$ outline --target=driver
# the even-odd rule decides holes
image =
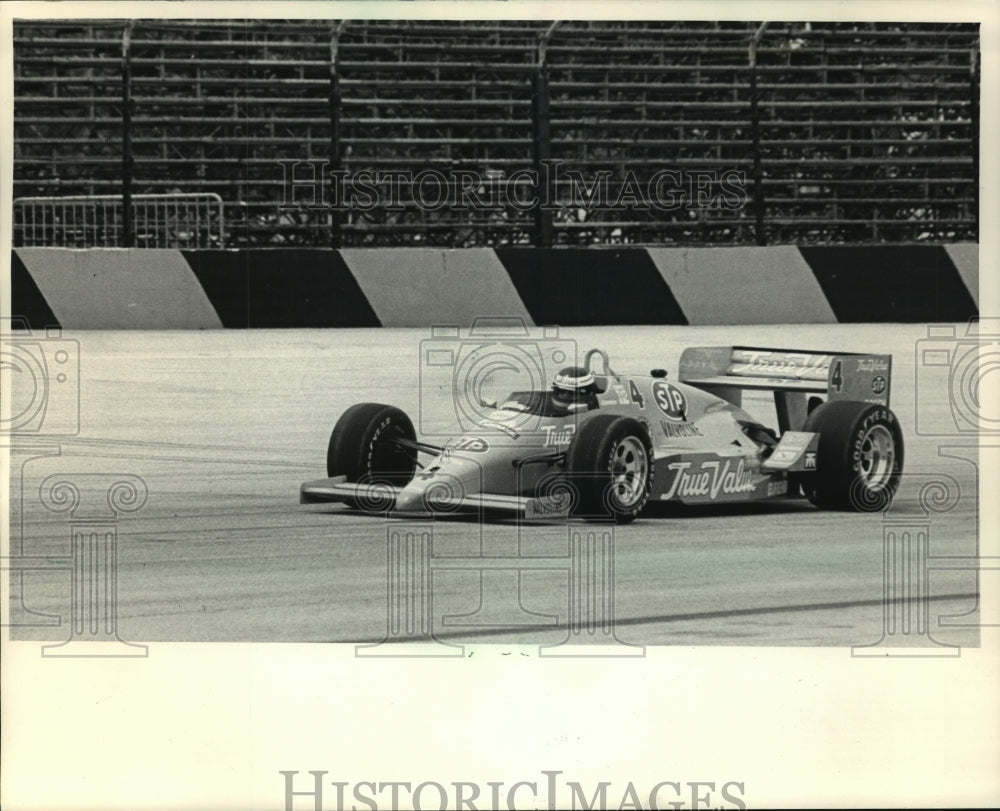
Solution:
[[[566,367],[558,372],[555,376],[552,387],[552,399],[556,406],[569,412],[585,410],[598,407],[597,398],[598,389],[593,373],[589,370],[582,367]]]

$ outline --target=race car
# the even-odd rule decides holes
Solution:
[[[901,427],[889,404],[892,358],[888,355],[786,350],[740,346],[690,347],[681,354],[676,382],[661,368],[642,375],[616,374],[605,351],[591,348],[581,366],[560,369],[550,389],[516,391],[496,402],[480,402],[482,418],[441,445],[418,441],[411,418],[396,406],[364,402],[347,408],[332,431],[327,451],[327,478],[302,484],[301,503],[340,502],[371,513],[435,513],[467,511],[529,519],[574,517],[627,523],[636,519],[651,500],[695,504],[719,504],[804,496],[818,508],[879,511],[889,506],[901,478],[904,448]],[[769,427],[743,409],[743,393],[749,391],[772,392],[777,426]]]

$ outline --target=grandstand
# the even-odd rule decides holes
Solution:
[[[87,216],[71,229],[56,209],[31,209],[36,228],[15,208],[15,245],[138,245],[258,247],[277,246],[724,245],[956,242],[978,239],[978,28],[976,24],[590,21],[415,21],[15,20],[15,198],[109,197],[129,200],[126,213]],[[500,200],[483,209],[420,205],[405,173],[397,205],[361,208],[282,207],[288,164],[307,161],[356,174],[439,170],[451,183],[459,171],[518,184],[555,203],[546,211]],[[634,180],[644,189],[656,177],[702,178],[706,199],[669,208],[580,204],[565,174],[545,189],[524,175],[549,159],[588,183],[604,177],[612,201]],[[130,201],[159,195],[217,195],[216,229],[186,220],[164,237],[137,221]],[[743,178],[739,205],[726,204],[719,175]]]

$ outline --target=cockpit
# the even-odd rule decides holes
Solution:
[[[607,390],[609,376],[614,375],[610,368],[606,353],[598,349],[592,349],[586,354],[583,366],[564,367],[555,374],[550,391],[515,391],[499,407],[500,411],[521,413],[545,417],[557,417],[599,408],[598,396]],[[595,369],[593,363],[595,357],[600,357],[602,365],[600,370]]]

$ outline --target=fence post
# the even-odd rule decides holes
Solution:
[[[135,23],[134,19],[126,22],[123,32],[122,43],[122,199],[123,232],[122,240],[125,247],[135,247],[135,235],[132,206],[133,160],[131,138],[131,107],[132,103],[131,84],[131,37]]]
[[[535,247],[551,247],[553,242],[553,231],[552,212],[549,206],[554,200],[554,184],[550,172],[551,143],[550,134],[550,114],[547,55],[546,47],[559,22],[555,20],[539,38],[535,68],[532,75],[532,112],[534,169],[536,178],[535,237]]]
[[[749,50],[751,125],[753,164],[754,205],[756,218],[755,233],[757,245],[762,246],[767,244],[765,229],[765,205],[763,189],[763,176],[761,158],[759,96],[757,85],[757,48],[767,26],[768,22],[762,22],[751,39]]]
[[[330,149],[330,171],[335,183],[342,183],[343,179],[340,174],[342,167],[340,136],[341,100],[339,65],[339,40],[349,21],[341,19],[331,32],[330,47],[330,80],[329,97],[331,138]],[[331,216],[331,248],[336,249],[342,248],[342,219],[343,213],[340,203],[346,196],[344,189],[335,190]]]
[[[980,42],[978,36],[972,45],[970,59],[970,120],[972,147],[973,205],[974,240],[978,241],[980,233],[980,182],[979,178],[980,166],[979,150],[980,146],[979,121],[980,116],[979,105],[980,90],[978,72]]]

